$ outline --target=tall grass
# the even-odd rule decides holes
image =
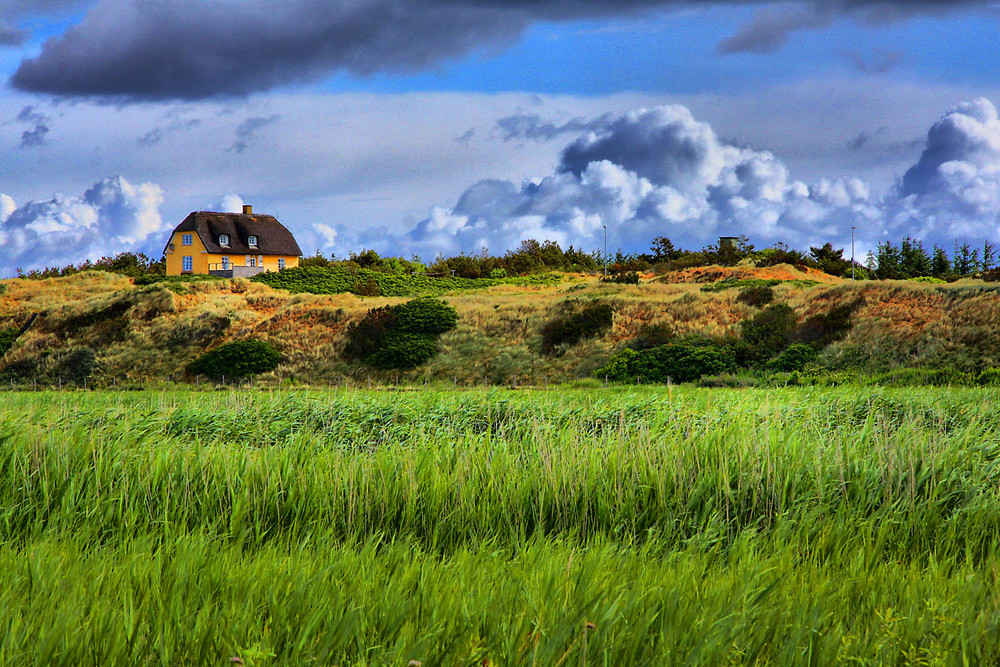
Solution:
[[[819,664],[856,659],[879,664],[986,664],[1000,660],[997,547],[1000,531],[1000,415],[994,410],[1000,392],[991,390],[824,389],[727,391],[629,389],[608,391],[512,392],[0,393],[0,662],[15,664],[219,664],[237,656],[247,664],[479,664],[721,664],[732,663]]]

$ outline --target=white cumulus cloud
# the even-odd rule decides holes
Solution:
[[[867,182],[855,177],[827,177],[808,183],[794,179],[780,158],[769,152],[734,145],[719,138],[711,126],[696,119],[686,107],[671,105],[603,117],[565,147],[554,173],[518,184],[499,180],[484,180],[469,187],[452,208],[438,206],[398,242],[405,250],[428,254],[512,248],[527,237],[590,249],[601,247],[605,225],[611,246],[633,251],[647,249],[652,238],[664,234],[683,247],[697,248],[721,235],[746,234],[758,247],[780,242],[802,249],[827,242],[839,243],[857,226],[859,240],[869,247],[884,239],[897,241],[904,235],[949,248],[954,239],[1000,241],[1000,116],[991,101],[981,99],[956,106],[931,128],[923,154],[896,185],[878,196]]]
[[[613,246],[634,250],[646,248],[653,237],[664,234],[687,247],[697,247],[720,234],[746,234],[759,243],[785,242],[798,247],[821,241],[849,220],[877,221],[869,186],[856,179],[826,179],[811,185],[791,179],[788,168],[772,153],[739,147],[721,140],[709,124],[696,120],[686,107],[671,105],[606,117],[601,127],[592,127],[563,150],[560,164],[553,174],[518,185],[489,179],[470,186],[453,208],[436,207],[402,242],[416,252],[451,252],[486,247],[500,249],[511,248],[527,237],[590,249],[600,246],[606,225]]]
[[[143,250],[144,243],[156,240],[166,231],[158,209],[163,204],[163,191],[158,185],[151,183],[132,185],[125,178],[118,176],[104,179],[91,187],[81,197],[58,194],[48,201],[33,201],[18,207],[9,196],[0,195],[0,275],[11,276],[19,268],[26,270],[65,265],[124,251]]]
[[[242,213],[244,202],[243,198],[241,196],[234,194],[228,194],[222,197],[219,210],[222,212],[235,213]]]

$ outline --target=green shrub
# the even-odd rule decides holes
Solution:
[[[654,325],[646,324],[639,329],[637,336],[628,342],[628,347],[637,350],[644,350],[663,345],[673,340],[675,336],[675,331],[667,324],[663,323]]]
[[[0,357],[3,357],[6,353],[13,345],[19,334],[19,330],[16,328],[13,328],[0,331]]]
[[[865,304],[864,298],[860,297],[848,303],[833,308],[826,313],[821,313],[807,318],[798,328],[795,333],[795,339],[799,342],[806,343],[818,349],[844,338],[853,326],[851,319],[853,313]]]
[[[443,301],[430,297],[422,297],[403,304],[372,309],[359,322],[353,323],[346,329],[347,343],[344,349],[344,356],[350,359],[362,360],[365,364],[381,368],[410,368],[421,364],[433,357],[437,350],[437,339],[439,335],[454,328],[458,319],[457,311]]]
[[[718,375],[736,369],[736,364],[732,350],[709,339],[691,338],[640,351],[627,348],[613,355],[607,364],[596,372],[596,376],[619,382],[676,383],[691,382],[707,375]]]
[[[45,374],[52,383],[81,385],[91,377],[96,367],[97,356],[94,350],[88,347],[73,347],[55,353],[48,360]]]
[[[981,272],[981,279],[987,282],[1000,282],[1000,267],[994,268],[985,270]]]
[[[977,383],[981,385],[1000,385],[1000,368],[989,368],[980,373],[977,378]]]
[[[458,320],[458,314],[456,310],[443,301],[430,297],[422,297],[394,307],[396,330],[401,333],[420,334],[440,334],[454,329]]]
[[[640,280],[639,274],[635,271],[630,271],[626,272],[622,272],[603,277],[600,281],[604,283],[627,284],[639,284]]]
[[[549,321],[542,329],[542,349],[545,354],[553,354],[560,345],[573,345],[584,339],[595,337],[604,332],[609,331],[613,323],[613,309],[611,305],[598,302],[586,306],[579,312],[558,316]]]
[[[751,318],[743,322],[741,327],[744,346],[739,346],[740,360],[743,365],[761,364],[781,353],[789,344],[796,328],[796,315],[793,309],[784,303],[769,306]]]
[[[237,379],[272,370],[281,362],[281,354],[265,341],[245,340],[226,344],[208,352],[187,366],[188,371],[197,374],[203,374],[214,379],[230,378]]]
[[[729,289],[743,289],[753,287],[772,287],[780,284],[785,281],[777,279],[751,279],[731,279],[720,281],[716,283],[705,285],[701,287],[701,291],[706,293],[719,292]]]
[[[355,294],[361,296],[377,297],[382,295],[382,292],[378,282],[372,279],[366,280],[359,280],[351,287],[350,291]]]
[[[882,386],[908,387],[925,386],[943,386],[955,384],[967,384],[966,375],[952,368],[939,369],[919,368],[901,368],[867,378],[866,384]]]
[[[772,288],[766,285],[757,285],[743,288],[736,297],[736,301],[754,307],[760,308],[769,304],[773,301],[774,296]]]
[[[947,281],[940,278],[935,277],[931,276],[920,276],[918,277],[910,278],[909,281],[918,283],[935,284],[947,284]]]
[[[547,285],[556,284],[562,279],[556,274],[546,274],[518,277],[465,278],[447,275],[443,276],[430,276],[422,274],[401,274],[369,269],[346,266],[317,266],[292,267],[279,272],[264,272],[255,276],[250,280],[295,293],[332,294],[351,292],[362,296],[411,296],[421,294],[437,294],[466,289],[480,289],[502,284],[527,285]]]
[[[431,334],[395,334],[390,336],[383,342],[382,346],[364,360],[367,365],[385,369],[394,369],[411,368],[422,364],[430,360],[437,352],[437,335]]]
[[[394,306],[384,306],[379,308],[370,309],[363,319],[349,325],[346,331],[347,342],[343,351],[345,357],[351,359],[364,359],[374,353],[383,343],[386,337],[393,328],[396,320],[396,311]]]
[[[812,346],[800,343],[796,343],[787,347],[775,358],[768,362],[767,367],[772,370],[782,372],[795,372],[802,371],[806,365],[814,361],[817,356],[817,352]]]
[[[611,381],[618,382],[626,382],[636,377],[633,373],[633,365],[637,359],[641,356],[642,352],[629,348],[624,348],[612,356],[604,367],[598,369],[595,373],[598,377],[604,377]]]

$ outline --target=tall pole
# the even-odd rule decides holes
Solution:
[[[604,234],[604,276],[607,276],[607,226],[603,224]]]
[[[855,279],[855,231],[856,227],[852,225],[852,281],[856,280]]]

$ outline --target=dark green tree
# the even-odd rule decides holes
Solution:
[[[650,261],[656,263],[677,260],[684,252],[676,249],[671,240],[664,236],[660,236],[653,239],[651,250],[651,254]]]
[[[932,261],[932,273],[935,277],[942,278],[951,272],[952,268],[950,259],[944,249],[935,245],[933,250]]]
[[[932,262],[930,257],[924,249],[921,241],[912,239],[908,234],[902,239],[900,249],[900,263],[901,277],[909,279],[924,276],[932,275]]]
[[[846,274],[850,267],[850,261],[843,258],[844,248],[835,250],[829,241],[820,248],[810,247],[810,254],[817,264],[820,270],[830,275],[838,276],[842,276]]]
[[[875,263],[875,269],[874,273],[877,278],[882,280],[891,279],[900,279],[904,277],[902,271],[902,260],[900,249],[893,245],[891,241],[886,241],[883,243],[879,243],[877,252],[874,259]]]
[[[979,263],[978,256],[978,249],[974,250],[971,248],[968,242],[963,240],[961,246],[956,242],[953,257],[953,268],[956,274],[960,276],[965,276],[970,275],[976,272]]]
[[[980,268],[983,272],[995,268],[996,267],[997,254],[995,246],[988,240],[983,243],[982,258]]]

